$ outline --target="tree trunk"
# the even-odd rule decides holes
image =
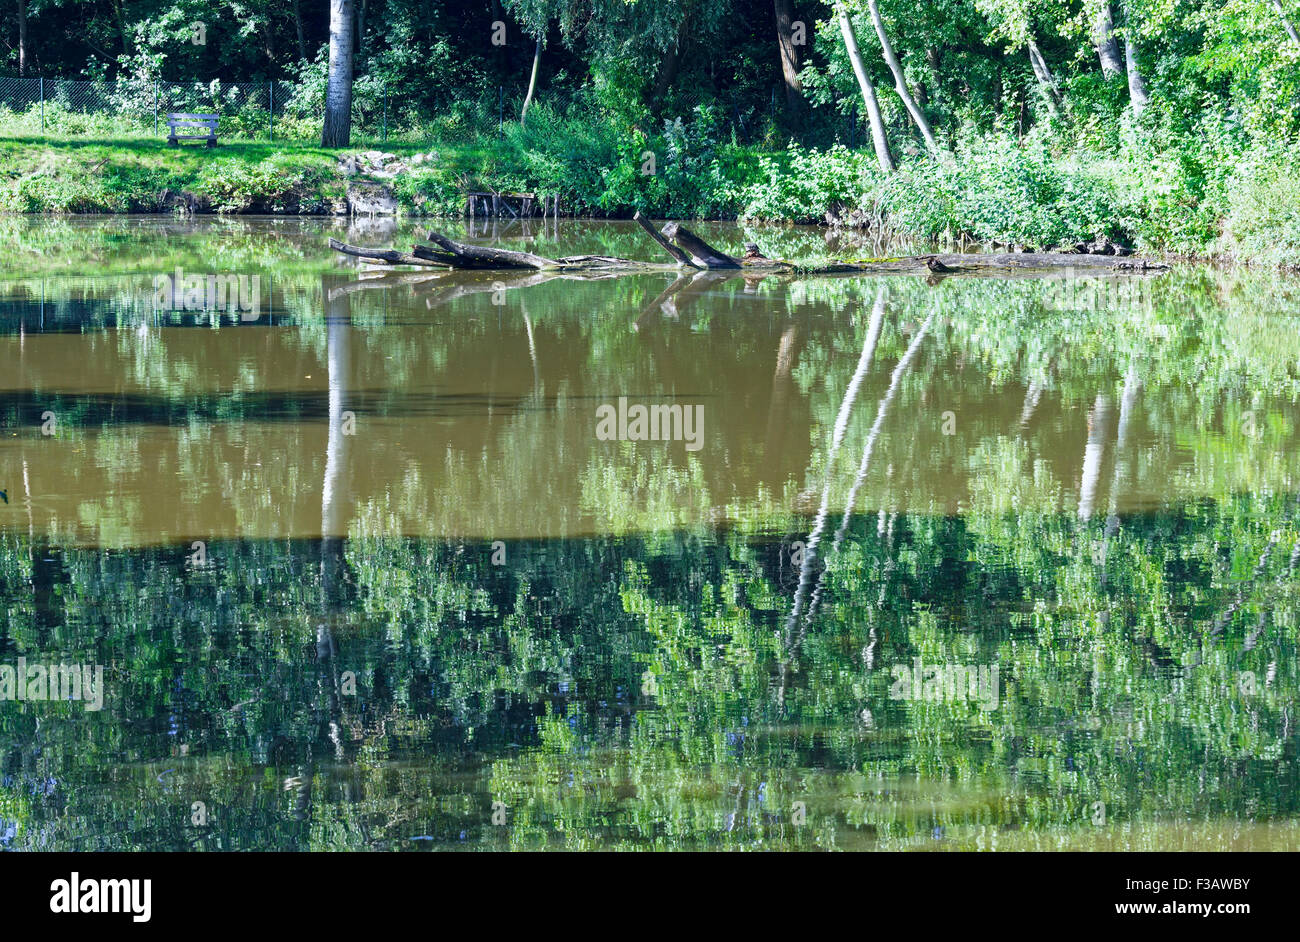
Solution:
[[[1280,18],[1287,33],[1293,42],[1300,48],[1300,35],[1292,24],[1287,16],[1280,0],[1271,0],[1272,5]]]
[[[269,77],[275,73],[275,55],[274,32],[274,23],[269,15],[264,25],[264,52],[267,58],[268,69],[267,73]]]
[[[530,78],[525,99],[522,106],[520,121],[522,124],[533,99],[539,67],[540,57],[542,46],[542,38],[539,36],[536,41],[535,49]]]
[[[881,171],[890,172],[895,171],[895,164],[890,151],[874,88],[865,70],[852,24],[846,11],[842,6],[837,6],[838,19],[845,47],[860,88],[869,119],[875,151]]]
[[[654,228],[646,217],[639,210],[634,213],[633,218],[643,229],[661,248],[675,259],[679,265],[690,267],[696,267],[687,253],[671,243],[665,235]]]
[[[27,55],[27,35],[26,12],[27,0],[18,0],[17,18],[18,22],[18,68],[20,77],[25,75]]]
[[[925,57],[927,67],[930,73],[932,87],[934,88],[936,101],[943,95],[943,86],[940,79],[941,69],[941,51],[936,47],[931,46],[926,48]]]
[[[896,90],[905,107],[920,131],[929,150],[935,155],[940,151],[931,127],[924,114],[913,98],[907,86],[903,70],[886,33],[876,0],[868,0],[868,8],[881,45],[884,58],[894,78]]]
[[[130,31],[127,22],[122,0],[115,0],[114,7],[121,41],[124,54],[129,55],[132,51]]]
[[[1108,79],[1124,74],[1124,66],[1121,59],[1118,43],[1113,34],[1113,17],[1109,0],[1103,0],[1093,23],[1093,40],[1098,52],[1103,75]]]
[[[301,0],[294,0],[294,15],[299,59],[304,61],[307,57],[307,49],[305,39],[305,34],[302,14],[301,9]]]
[[[1135,116],[1140,116],[1146,108],[1149,101],[1149,96],[1147,88],[1137,62],[1137,44],[1131,37],[1126,37],[1124,42],[1127,79],[1131,104]]]
[[[718,269],[742,268],[739,260],[715,248],[675,221],[670,221],[661,230],[662,235],[667,239],[674,242],[689,255],[691,261],[697,268]]]
[[[1059,88],[1036,42],[1031,38],[1027,44],[1028,53],[1033,70],[1041,88],[1044,92],[1049,108],[1053,114],[1058,114],[1061,102]]]
[[[664,50],[656,76],[651,96],[652,100],[651,105],[657,110],[676,78],[680,68],[681,50],[686,36],[685,21],[684,19],[671,45]]]
[[[802,100],[802,85],[798,75],[800,65],[797,47],[793,44],[792,23],[789,0],[774,0],[774,8],[779,48],[786,98],[787,108],[793,114],[801,110]]]
[[[322,142],[322,147],[346,147],[350,142],[350,133],[353,75],[353,0],[330,0],[330,42],[328,74]]]

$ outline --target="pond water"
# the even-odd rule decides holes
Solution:
[[[559,277],[528,275],[374,272],[327,249],[327,238],[404,248],[423,237],[420,225],[272,219],[4,219],[0,276],[0,846],[11,849],[499,849],[504,848],[1299,849],[1296,616],[1300,596],[1300,282],[1269,272],[1186,267],[1153,275],[993,278]],[[449,235],[551,254],[657,255],[630,223],[563,222],[443,228]],[[882,247],[826,240],[818,231],[709,225],[701,233],[734,252],[748,239],[778,257],[872,256]],[[76,666],[79,690],[34,668]]]

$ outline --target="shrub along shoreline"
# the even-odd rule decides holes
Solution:
[[[564,213],[626,219],[639,209],[657,217],[845,225],[884,239],[1071,249],[1080,243],[1111,242],[1143,253],[1300,267],[1300,154],[1286,147],[1206,154],[1192,162],[1185,149],[1164,149],[1134,132],[1104,153],[1055,153],[1048,137],[988,133],[954,142],[950,157],[904,157],[895,173],[881,173],[870,150],[790,147],[774,151],[704,141],[689,128],[668,126],[661,139],[632,141],[610,151],[574,146],[553,153],[511,136],[470,147],[389,144],[384,148],[401,164],[397,175],[359,173],[346,159],[369,148],[332,151],[309,146],[233,141],[215,148],[170,148],[155,139],[87,140],[0,139],[0,213],[127,213],[192,212],[312,215],[349,213],[349,191],[386,192],[401,215],[437,217],[460,216],[466,189],[558,193]],[[642,153],[664,152],[653,174],[646,173]]]

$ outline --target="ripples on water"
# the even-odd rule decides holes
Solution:
[[[935,849],[1296,848],[1299,342],[1294,285],[1270,274],[1184,270],[1141,280],[701,279],[666,297],[669,275],[592,280],[443,275],[374,279],[324,249],[329,224],[294,221],[4,220],[22,253],[0,272],[0,554],[0,661],[103,665],[104,709],[79,703],[0,701],[0,846],[11,848],[412,849],[581,847]],[[176,270],[261,277],[259,316],[156,309],[153,278]],[[600,440],[596,409],[618,402],[703,407],[702,444]],[[496,237],[546,253],[649,254],[629,226],[578,223]],[[816,233],[713,228],[709,236],[788,258],[826,253]],[[348,241],[404,244],[419,235],[403,227],[347,234]]]

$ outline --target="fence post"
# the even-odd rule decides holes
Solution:
[[[274,139],[273,120],[274,122],[274,105],[273,80],[268,80],[268,125],[269,139],[272,143]]]
[[[153,113],[154,125],[154,136],[158,137],[158,116],[159,94],[159,84],[157,80],[155,80],[155,92]]]
[[[45,112],[44,105],[45,101],[44,96],[44,79],[42,76],[39,80],[40,94],[41,129],[43,134],[45,130]]]

